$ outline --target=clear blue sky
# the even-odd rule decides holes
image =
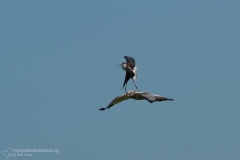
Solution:
[[[12,157],[8,159],[46,159],[117,160],[144,160],[148,159],[157,160],[161,159],[166,160],[240,160],[240,154],[240,105],[239,101],[240,87],[240,0],[229,1],[219,0],[181,0],[155,1],[124,0],[120,1],[112,0],[51,1],[11,0],[1,0],[0,5],[0,103],[1,110],[0,115],[1,134],[0,139],[0,152],[10,147],[18,149],[60,149],[60,154],[46,153],[33,153],[33,157]],[[124,61],[125,55],[134,57],[138,68],[138,79],[136,80],[139,90],[174,98],[174,102],[162,102],[150,104],[146,101],[137,101],[131,100],[125,101],[104,112],[97,110],[102,107],[106,107],[115,97],[125,93],[121,89],[125,74],[122,69],[117,69],[116,65]],[[133,83],[129,80],[128,89],[135,90]],[[1,160],[6,158],[0,153]]]

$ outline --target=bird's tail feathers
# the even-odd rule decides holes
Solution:
[[[137,67],[134,67],[133,71],[135,75],[134,76],[133,78],[134,80],[137,79]]]

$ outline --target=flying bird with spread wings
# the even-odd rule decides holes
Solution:
[[[145,92],[129,91],[124,95],[122,95],[115,98],[108,106],[104,108],[100,108],[99,110],[104,111],[102,110],[108,109],[116,104],[120,103],[121,102],[129,99],[140,100],[146,100],[151,103],[158,101],[165,101],[170,100],[168,101],[173,101],[173,99],[164,97],[159,95],[152,94]]]
[[[124,56],[124,58],[125,58],[127,62],[121,62],[123,63],[119,65],[120,68],[121,66],[123,70],[126,71],[125,78],[122,88],[125,86],[125,91],[126,93],[127,83],[130,78],[131,78],[137,90],[138,90],[138,87],[136,85],[134,80],[137,78],[137,67],[135,67],[135,62],[134,58],[128,56]]]

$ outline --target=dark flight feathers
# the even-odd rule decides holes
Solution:
[[[124,56],[124,58],[125,58],[127,62],[127,66],[128,66],[132,69],[134,69],[135,65],[135,61],[132,57]]]
[[[145,97],[147,101],[150,101],[148,102],[152,103],[156,101],[167,101],[168,100],[173,101],[173,99],[164,97],[157,95],[150,94],[146,93],[140,93],[142,97]]]

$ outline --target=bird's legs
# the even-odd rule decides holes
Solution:
[[[138,87],[136,85],[134,80],[132,79],[133,82],[137,90],[138,90]]]
[[[138,91],[138,87],[136,85],[134,80],[132,79],[135,86]],[[127,66],[128,70],[129,68],[135,75],[135,73],[131,68]],[[125,91],[126,91],[126,90],[125,89]]]
[[[125,92],[126,92],[127,84],[126,82],[125,88]]]

